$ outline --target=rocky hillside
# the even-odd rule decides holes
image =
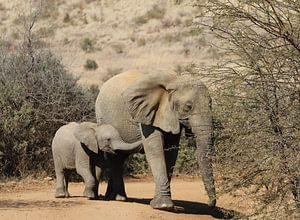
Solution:
[[[42,1],[40,14],[36,25],[33,30],[39,45],[48,47],[60,56],[64,64],[72,74],[80,77],[80,82],[86,84],[100,84],[111,76],[127,69],[139,69],[146,72],[157,71],[181,71],[183,67],[192,63],[199,64],[213,60],[216,56],[215,51],[207,45],[207,38],[195,24],[197,12],[190,1],[178,0],[155,0],[151,1],[129,0],[52,0],[50,1]],[[40,6],[40,1],[0,0],[0,24],[1,38],[0,45],[12,46],[23,38],[23,30],[31,10]]]

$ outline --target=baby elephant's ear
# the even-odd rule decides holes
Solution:
[[[98,153],[98,146],[95,134],[94,126],[90,126],[88,125],[90,124],[82,123],[75,129],[73,133],[76,139],[85,145],[92,151],[95,153]]]

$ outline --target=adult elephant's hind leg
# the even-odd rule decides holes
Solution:
[[[143,142],[144,148],[146,155],[147,160],[151,168],[155,183],[155,197],[151,200],[150,204],[152,208],[166,210],[171,210],[175,207],[171,199],[170,183],[169,182],[166,165],[163,146],[164,145],[164,141],[162,132],[152,126],[146,125],[141,125],[143,137]]]
[[[64,174],[63,170],[55,170],[56,176],[56,187],[55,198],[63,198],[67,197],[65,182]]]
[[[64,171],[62,167],[63,167],[61,161],[55,158],[54,159],[55,170],[56,178],[56,187],[55,198],[63,198],[68,197],[66,186]]]

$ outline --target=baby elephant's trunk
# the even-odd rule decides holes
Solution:
[[[138,141],[133,143],[127,143],[125,142],[122,139],[118,140],[112,141],[111,146],[113,150],[131,151],[137,151],[142,148],[142,141]]]

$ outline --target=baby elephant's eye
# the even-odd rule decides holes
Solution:
[[[110,139],[109,137],[105,139],[109,142],[111,141],[111,138]]]

